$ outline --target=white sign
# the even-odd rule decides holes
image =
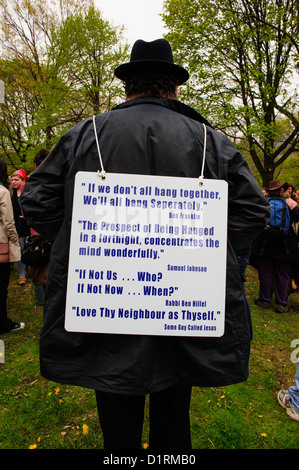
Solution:
[[[227,223],[227,182],[220,180],[205,180],[201,187],[198,179],[188,178],[123,174],[108,174],[104,181],[96,173],[80,172],[76,174],[75,184],[70,249],[65,327],[67,331],[101,333],[189,336],[223,336],[224,330],[226,275]]]

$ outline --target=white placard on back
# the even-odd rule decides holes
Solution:
[[[65,327],[67,331],[98,333],[218,337],[224,334],[226,274],[227,228],[227,182],[220,180],[205,180],[201,187],[197,179],[146,175],[108,174],[104,181],[95,173],[78,171],[75,181],[68,278]]]

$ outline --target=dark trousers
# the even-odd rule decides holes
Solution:
[[[8,331],[12,328],[13,322],[7,318],[7,299],[8,289],[10,274],[10,263],[0,263],[0,332]]]
[[[276,303],[284,306],[288,304],[288,293],[290,281],[290,277],[291,263],[287,261],[282,260],[265,256],[258,259],[258,269],[260,285],[260,300],[262,301],[271,302],[273,287],[274,289]]]
[[[149,395],[149,449],[191,449],[191,444],[189,411],[191,395],[191,386],[176,385],[155,393]],[[104,449],[141,449],[141,443],[144,415],[145,396],[138,396],[111,394],[104,392],[96,391],[96,395],[99,418],[104,438]]]

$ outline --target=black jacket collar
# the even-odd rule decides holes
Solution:
[[[202,123],[212,128],[214,127],[202,116],[196,111],[192,108],[177,100],[155,97],[141,97],[124,102],[117,106],[112,109],[112,111],[115,110],[128,108],[136,105],[143,104],[153,104],[163,106],[174,111],[184,115],[192,119]]]

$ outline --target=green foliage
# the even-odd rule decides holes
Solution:
[[[105,111],[124,98],[124,93],[119,83],[114,77],[114,67],[127,59],[128,45],[122,40],[122,28],[115,27],[103,19],[100,11],[95,8],[91,0],[87,0],[78,5],[71,0],[67,2],[67,15],[61,10],[61,19],[57,14],[57,5],[54,9],[51,0],[29,0],[24,2],[1,0],[0,5],[2,20],[0,19],[2,52],[0,56],[0,77],[5,85],[5,103],[0,105],[0,157],[5,159],[11,171],[21,167],[29,171],[33,170],[32,161],[37,151],[43,147],[50,150],[62,134],[68,129],[86,117]]]
[[[277,178],[281,179],[283,182],[287,182],[294,185],[296,189],[299,189],[299,156],[297,157],[291,157],[286,160],[281,166],[279,169],[280,170],[277,174]]]
[[[94,6],[90,6],[86,12],[70,15],[60,28],[53,32],[53,41],[48,55],[55,61],[57,60],[57,50],[65,51],[59,58],[59,68],[63,70],[63,74],[73,89],[78,90],[77,101],[81,95],[81,101],[85,106],[90,103],[90,113],[99,113],[111,108],[122,94],[118,81],[114,80],[113,72],[116,66],[123,60],[127,59],[128,45],[121,46],[120,40],[122,33],[122,29],[112,28],[109,22],[103,19],[100,12]]]
[[[248,0],[233,2],[226,0],[165,0],[163,19],[169,31],[165,36],[172,44],[176,61],[190,70],[191,78],[187,85],[181,89],[180,96],[208,119],[219,130],[235,141],[240,140],[247,143],[250,155],[264,183],[273,178],[275,171],[298,147],[299,124],[298,117],[298,104],[289,83],[294,75],[295,63],[298,59],[299,41],[297,22],[298,7],[295,1],[281,0],[276,1]],[[282,142],[278,123],[284,117],[289,122],[289,129]]]

